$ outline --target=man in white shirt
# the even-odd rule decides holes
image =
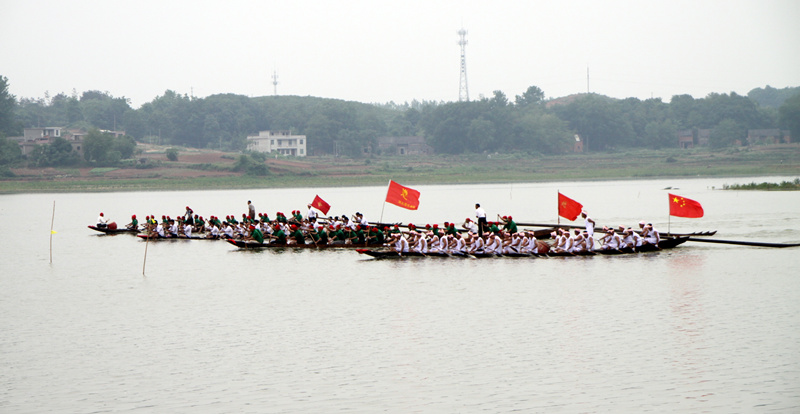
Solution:
[[[96,227],[101,228],[106,228],[108,224],[108,219],[104,217],[104,213],[100,212],[100,213],[97,219],[97,223]]]
[[[480,204],[476,203],[475,205],[478,230],[479,237],[482,236],[484,231],[487,224],[486,218],[486,214],[485,210],[481,208]]]
[[[462,225],[463,228],[470,232],[477,233],[478,233],[478,227],[475,222],[468,218],[466,218],[464,223]]]
[[[594,230],[594,228],[596,224],[594,220],[589,217],[585,210],[581,212],[581,217],[584,218],[586,232],[588,233],[590,237],[593,236]]]
[[[312,219],[316,220],[317,216],[316,210],[313,208],[312,204],[308,204],[308,208],[307,217],[306,215],[307,220],[312,221]]]

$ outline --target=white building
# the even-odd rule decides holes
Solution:
[[[261,131],[256,135],[251,135],[247,136],[247,149],[251,151],[270,153],[274,151],[282,155],[288,155],[302,157],[306,156],[306,135],[292,135],[290,131]]]

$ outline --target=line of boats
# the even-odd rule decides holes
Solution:
[[[452,258],[485,258],[508,257],[518,258],[591,256],[600,255],[619,255],[661,251],[674,248],[688,241],[691,235],[712,235],[716,232],[692,233],[678,236],[674,235],[662,238],[658,245],[644,245],[634,249],[630,248],[612,249],[605,250],[601,249],[572,253],[565,252],[529,253],[493,253],[431,252],[423,253],[415,251],[399,252],[387,248],[380,244],[334,242],[327,244],[316,244],[312,242],[304,244],[282,243],[261,243],[251,240],[224,238],[212,238],[200,236],[184,237],[163,237],[156,234],[148,236],[135,229],[120,228],[110,229],[90,225],[88,228],[106,234],[132,234],[142,239],[153,241],[206,240],[223,240],[239,249],[245,250],[264,249],[341,249],[354,250],[360,254],[370,258],[379,259],[394,259],[419,257]],[[543,237],[548,237],[552,229],[537,230]]]

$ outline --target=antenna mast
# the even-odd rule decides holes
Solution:
[[[462,28],[458,32],[460,39],[458,43],[461,48],[460,71],[459,94],[459,101],[469,101],[466,69],[465,48],[467,42],[465,38],[467,31]]]
[[[274,88],[273,91],[274,95],[277,96],[277,87],[278,83],[277,79],[278,79],[276,71],[274,71],[272,76],[273,82],[272,80],[273,88]]]

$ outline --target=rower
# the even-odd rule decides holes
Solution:
[[[400,233],[396,233],[398,234],[393,235],[389,242],[392,246],[392,250],[399,253],[404,253],[409,251],[409,245],[408,240]]]
[[[234,232],[230,222],[225,222],[224,225],[223,230],[222,228],[223,233],[227,238],[232,239],[234,238]]]
[[[503,216],[501,217],[498,213],[498,219],[499,217],[500,221],[504,223],[503,227],[503,231],[504,229],[510,233],[515,233],[519,230],[517,230],[517,225],[513,220],[512,216]]]
[[[585,242],[585,250],[589,252],[592,252],[595,248],[595,241],[593,237],[589,234],[587,230],[584,230],[582,235],[583,235]]]
[[[155,229],[159,237],[164,238],[168,237],[166,236],[165,223],[162,222],[157,225]]]
[[[423,253],[424,254],[428,252],[428,244],[426,238],[422,234],[418,232],[413,232],[414,241],[414,245],[413,250],[419,253]]]
[[[192,233],[193,227],[191,224],[184,222],[183,228],[183,232],[186,238],[190,238],[192,237]]]
[[[108,219],[105,217],[103,212],[100,212],[97,221],[96,227],[103,229],[107,228],[108,226]]]
[[[138,221],[135,214],[131,216],[131,223],[129,223],[126,227],[127,229],[132,230],[138,230]]]
[[[605,239],[605,243],[602,250],[618,250],[621,246],[621,241],[618,235],[616,234],[614,229],[609,229],[607,235],[604,239]]]
[[[478,233],[478,227],[475,222],[470,219],[471,218],[466,218],[464,223],[462,224],[462,228],[466,229],[469,232]]]
[[[573,239],[571,252],[578,253],[586,251],[586,241],[579,229],[575,229]]]
[[[270,243],[273,244],[279,244],[283,245],[287,244],[287,237],[285,233],[277,223],[274,227],[274,231],[272,235],[271,236],[274,240]]]
[[[648,223],[646,227],[647,229],[647,233],[645,237],[645,244],[649,244],[657,247],[660,240],[660,235],[658,231],[653,227],[652,223]]]
[[[631,235],[632,231],[632,230],[629,228],[622,232],[621,239],[621,247],[623,248],[627,248],[634,249],[635,245],[633,238]]]
[[[298,225],[292,223],[291,228],[291,232],[289,236],[295,239],[295,244],[300,245],[304,245],[305,243],[305,236],[303,232],[299,227]]]
[[[259,243],[263,244],[264,240],[264,238],[263,234],[260,230],[259,228],[254,225],[250,225],[250,238],[251,238]]]

